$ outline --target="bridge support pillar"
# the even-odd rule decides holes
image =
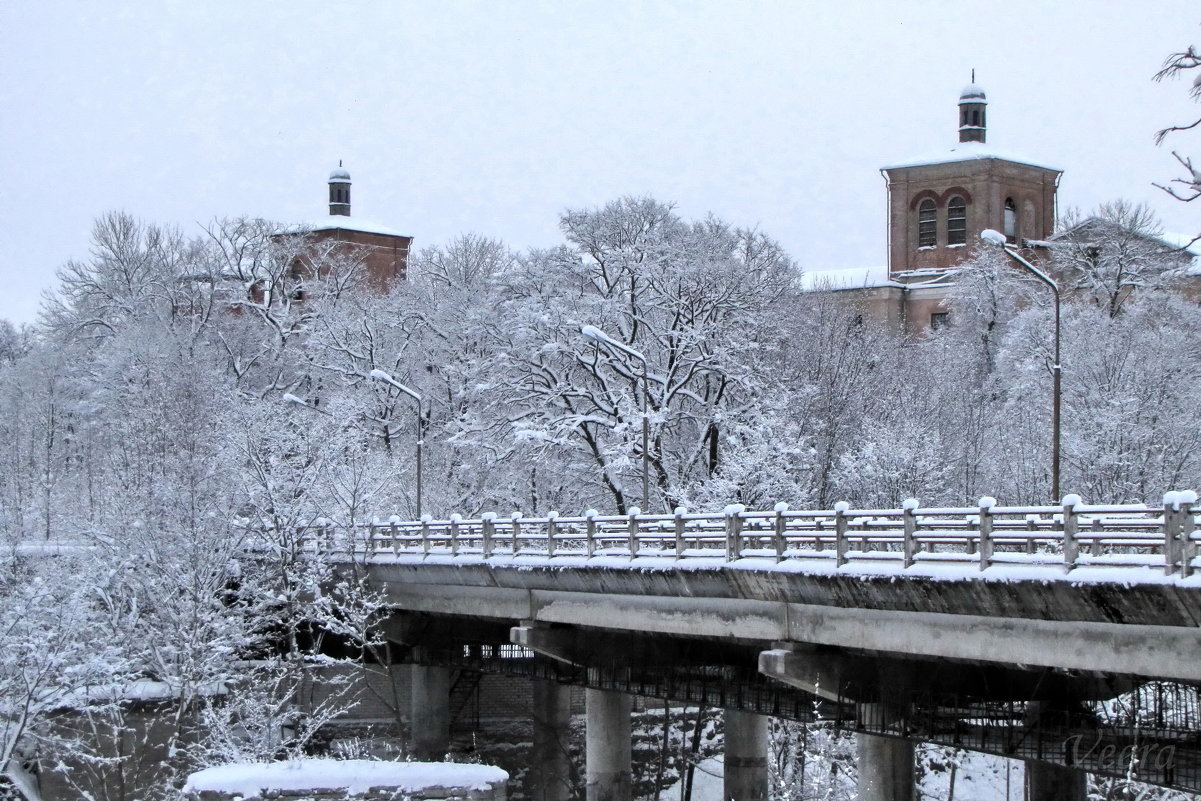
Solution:
[[[530,787],[527,792],[534,801],[567,801],[572,787],[569,753],[570,727],[570,687],[546,680],[532,680],[533,720],[533,750],[530,767]]]
[[[448,668],[413,664],[411,668],[410,752],[415,759],[427,761],[442,761],[449,750],[450,744],[450,672]]]
[[[627,694],[615,691],[587,689],[586,697],[586,801],[630,801],[632,796],[631,767],[631,720],[632,698]]]
[[[915,749],[913,740],[901,737],[893,737],[870,734],[861,731],[856,734],[858,754],[859,784],[859,801],[913,801],[915,794]],[[857,714],[861,721],[871,721],[877,724],[886,722],[894,717],[894,710],[887,704],[865,703],[858,705]]]
[[[724,715],[724,801],[767,801],[769,786],[768,763],[768,717],[734,710],[725,710]]]
[[[1068,767],[1039,762],[1027,761],[1025,765],[1026,789],[1026,801],[1084,801],[1087,797],[1087,774],[1083,771]]]
[[[1084,801],[1087,797],[1087,776],[1085,772],[1068,766],[1031,761],[1026,761],[1025,765],[1026,801]],[[1043,723],[1051,727],[1064,722],[1073,714],[1070,708],[1050,704],[1046,702],[1029,702],[1026,708],[1026,724],[1036,727]],[[1065,751],[1064,758],[1073,756]]]

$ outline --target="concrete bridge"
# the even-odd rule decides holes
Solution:
[[[526,671],[535,679],[543,765],[549,773],[539,797],[561,798],[551,744],[565,728],[562,681],[587,685],[587,772],[589,801],[629,797],[629,693],[695,700],[698,686],[726,708],[726,796],[739,801],[766,797],[767,713],[787,718],[821,714],[859,732],[862,799],[911,799],[915,739],[941,742],[1027,759],[1030,798],[1083,798],[1083,769],[1201,791],[1201,729],[1194,686],[1201,685],[1201,579],[1193,574],[1197,540],[1193,493],[1169,493],[1162,507],[1084,504],[1076,497],[1054,506],[1002,507],[986,497],[977,507],[926,509],[911,501],[896,509],[775,510],[755,513],[735,506],[716,514],[600,515],[389,521],[348,529],[319,524],[310,531],[311,546],[361,560],[396,612],[386,629],[390,639],[410,647],[414,665],[413,736],[418,748],[437,753],[448,737],[448,665],[472,657],[476,669]],[[1095,701],[1120,697],[1139,706],[1146,682],[1170,682],[1172,702],[1147,710],[1154,723],[1099,719]]]

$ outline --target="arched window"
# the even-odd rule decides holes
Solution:
[[[1007,198],[1005,202],[1004,211],[1004,233],[1007,239],[1016,243],[1018,234],[1017,213],[1016,204],[1012,198]]]
[[[962,196],[953,196],[948,203],[947,226],[948,245],[962,245],[967,243],[967,227],[966,202]]]
[[[918,247],[934,247],[937,241],[936,230],[936,205],[933,199],[926,199],[919,204],[918,225]]]

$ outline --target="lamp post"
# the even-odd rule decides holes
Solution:
[[[1061,353],[1061,291],[1058,283],[1019,254],[1016,248],[1009,243],[1004,235],[992,229],[985,229],[980,235],[982,241],[998,246],[1013,260],[1052,290],[1054,297],[1054,351],[1052,369],[1053,384],[1052,395],[1052,491],[1053,499],[1057,502],[1061,499],[1060,490],[1061,412],[1061,382],[1062,376]]]
[[[371,378],[378,380],[396,389],[415,400],[417,413],[416,431],[416,511],[418,520],[422,518],[422,464],[423,438],[422,397],[419,393],[396,381],[385,371],[378,369],[373,369],[370,374]]]
[[[642,511],[649,512],[649,411],[648,407],[649,389],[647,360],[642,353],[610,337],[595,326],[586,325],[581,328],[582,335],[598,344],[613,348],[639,361],[642,367],[641,377],[643,389],[642,404]]]
[[[281,396],[283,401],[290,404],[300,406],[309,410],[328,416],[330,416],[330,413],[318,407],[311,405],[304,400],[290,393],[285,393]]]

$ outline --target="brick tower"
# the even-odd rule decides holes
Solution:
[[[973,82],[962,90],[958,104],[958,144],[950,150],[883,168],[888,190],[889,237],[889,278],[898,281],[928,280],[962,262],[975,247],[981,231],[990,228],[1004,232],[1019,247],[1026,240],[1045,240],[1053,233],[1058,183],[1062,172],[987,144],[986,112],[988,103],[984,90]]]

